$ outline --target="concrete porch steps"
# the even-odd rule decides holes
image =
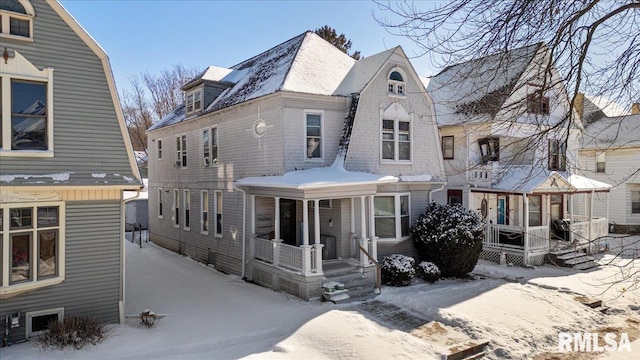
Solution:
[[[562,248],[551,250],[548,255],[547,261],[554,265],[582,270],[586,270],[597,266],[594,258],[590,256],[586,255],[586,253],[580,250],[577,250],[571,247]]]
[[[362,272],[358,272],[358,268],[354,266],[350,272],[340,271],[328,274],[325,271],[325,280],[323,283],[323,299],[326,301],[331,301],[335,303],[344,303],[358,301],[363,301],[371,299],[378,295],[375,290],[375,280],[363,276]]]

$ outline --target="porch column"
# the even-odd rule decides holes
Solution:
[[[523,259],[524,265],[529,265],[529,234],[528,236],[529,230],[529,203],[528,199],[527,194],[523,194],[523,210],[525,230],[524,233]]]
[[[569,242],[572,244],[574,240],[574,232],[573,234],[574,228],[574,205],[573,194],[571,194],[570,196],[569,194],[570,206],[570,215],[569,238]]]
[[[274,238],[278,240],[282,239],[281,238],[280,229],[280,198],[278,197],[274,197],[275,205],[274,226]]]
[[[304,275],[307,275],[311,273],[311,250],[312,246],[309,243],[309,227],[308,204],[308,200],[303,200],[303,245],[299,246],[302,248],[302,270]]]
[[[366,213],[365,204],[366,206],[365,196],[360,196],[361,208],[361,231],[360,246],[365,249],[369,239],[367,237],[367,228],[366,223],[367,225]],[[364,267],[368,264],[368,259],[364,253],[360,249],[360,265]]]
[[[594,240],[592,237],[593,231],[592,232],[593,223],[592,225],[593,217],[593,200],[594,192],[592,189],[589,200],[589,225],[588,232],[589,240],[590,242]],[[590,246],[591,248],[591,243]]]
[[[255,204],[256,196],[254,195],[250,195],[250,212],[251,216],[250,223],[250,233],[255,235],[256,231],[256,211]]]
[[[369,231],[371,240],[370,241],[370,255],[375,259],[377,259],[377,236],[375,236],[375,223],[374,200],[374,196],[369,196]]]
[[[321,244],[320,233],[320,227],[319,204],[319,200],[315,198],[314,203],[314,243],[313,247],[316,255],[315,258],[316,263],[315,264],[316,274],[323,274],[322,267],[322,249],[324,245]]]
[[[359,249],[356,248],[355,243],[355,235],[356,231],[355,218],[355,198],[351,197],[350,200],[350,230],[349,239],[351,251],[351,256],[354,257],[359,253]]]

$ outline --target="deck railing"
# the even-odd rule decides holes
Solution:
[[[251,249],[253,258],[273,265],[273,266],[301,273],[307,275],[319,274],[322,270],[322,245],[310,246],[294,246],[282,243],[282,240],[269,240],[255,237],[252,237]],[[320,256],[320,261],[317,260]]]
[[[483,247],[504,250],[509,250],[523,253],[524,259],[528,259],[532,255],[538,255],[547,253],[549,249],[549,230],[548,226],[539,226],[526,228],[517,226],[487,223],[486,226],[485,240],[483,242]],[[522,243],[518,245],[512,244],[500,243],[500,236],[501,232],[505,236],[521,237]],[[527,252],[525,255],[525,248]]]

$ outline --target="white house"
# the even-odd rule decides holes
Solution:
[[[580,171],[586,176],[613,185],[610,195],[610,203],[616,205],[608,206],[610,229],[617,233],[640,233],[640,115],[639,106],[635,104],[630,115],[616,116],[611,117],[603,115],[593,118],[585,127],[582,145],[579,154]],[[598,197],[594,209],[602,214],[607,209],[606,198]]]
[[[590,201],[596,193],[608,193],[610,186],[575,174],[582,123],[571,108],[561,77],[554,67],[547,75],[544,70],[548,60],[547,47],[540,43],[448,67],[429,81],[428,91],[435,104],[437,121],[440,129],[442,151],[448,183],[445,191],[436,195],[436,201],[461,204],[470,209],[478,210],[487,221],[487,231],[482,256],[497,261],[502,253],[511,262],[524,265],[541,264],[551,249],[571,243],[586,247],[594,240],[607,233],[606,213],[603,217],[592,217]]]
[[[375,269],[374,260],[386,254],[399,252],[416,254],[409,235],[409,228],[431,198],[431,193],[445,185],[444,169],[432,102],[402,49],[398,47],[356,61],[312,32],[306,32],[230,68],[212,66],[183,87],[186,103],[149,129],[149,173],[150,239],[156,243],[213,265],[220,270],[237,274],[257,283],[307,299],[320,296],[322,284],[331,273],[346,272],[372,277]]]

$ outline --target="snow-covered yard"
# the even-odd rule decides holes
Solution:
[[[411,318],[399,323],[393,316],[399,312],[371,311],[371,306],[356,303],[339,305],[317,302],[308,302],[243,281],[236,276],[224,275],[209,267],[146,242],[142,248],[126,241],[126,313],[135,316],[147,308],[165,316],[151,328],[140,327],[136,318],[127,319],[127,324],[114,326],[112,335],[101,344],[78,350],[41,350],[29,342],[0,349],[1,359],[146,359],[150,358],[221,359],[439,359],[450,336],[431,333],[422,323],[435,320],[470,338],[490,340],[487,358],[592,359],[593,354],[565,354],[561,357],[552,357],[558,351],[558,332],[589,332],[607,328],[629,333],[631,340],[638,338],[640,324],[640,292],[629,282],[611,282],[620,273],[618,268],[609,266],[585,272],[547,266],[531,269],[503,266],[483,261],[476,266],[474,279],[441,281],[434,284],[419,283],[403,288],[385,287],[375,301],[382,305],[379,309],[400,309]],[[577,293],[603,299],[609,311],[605,314],[574,301]],[[631,343],[633,351],[616,353],[617,358],[636,359],[640,357],[640,341]]]

